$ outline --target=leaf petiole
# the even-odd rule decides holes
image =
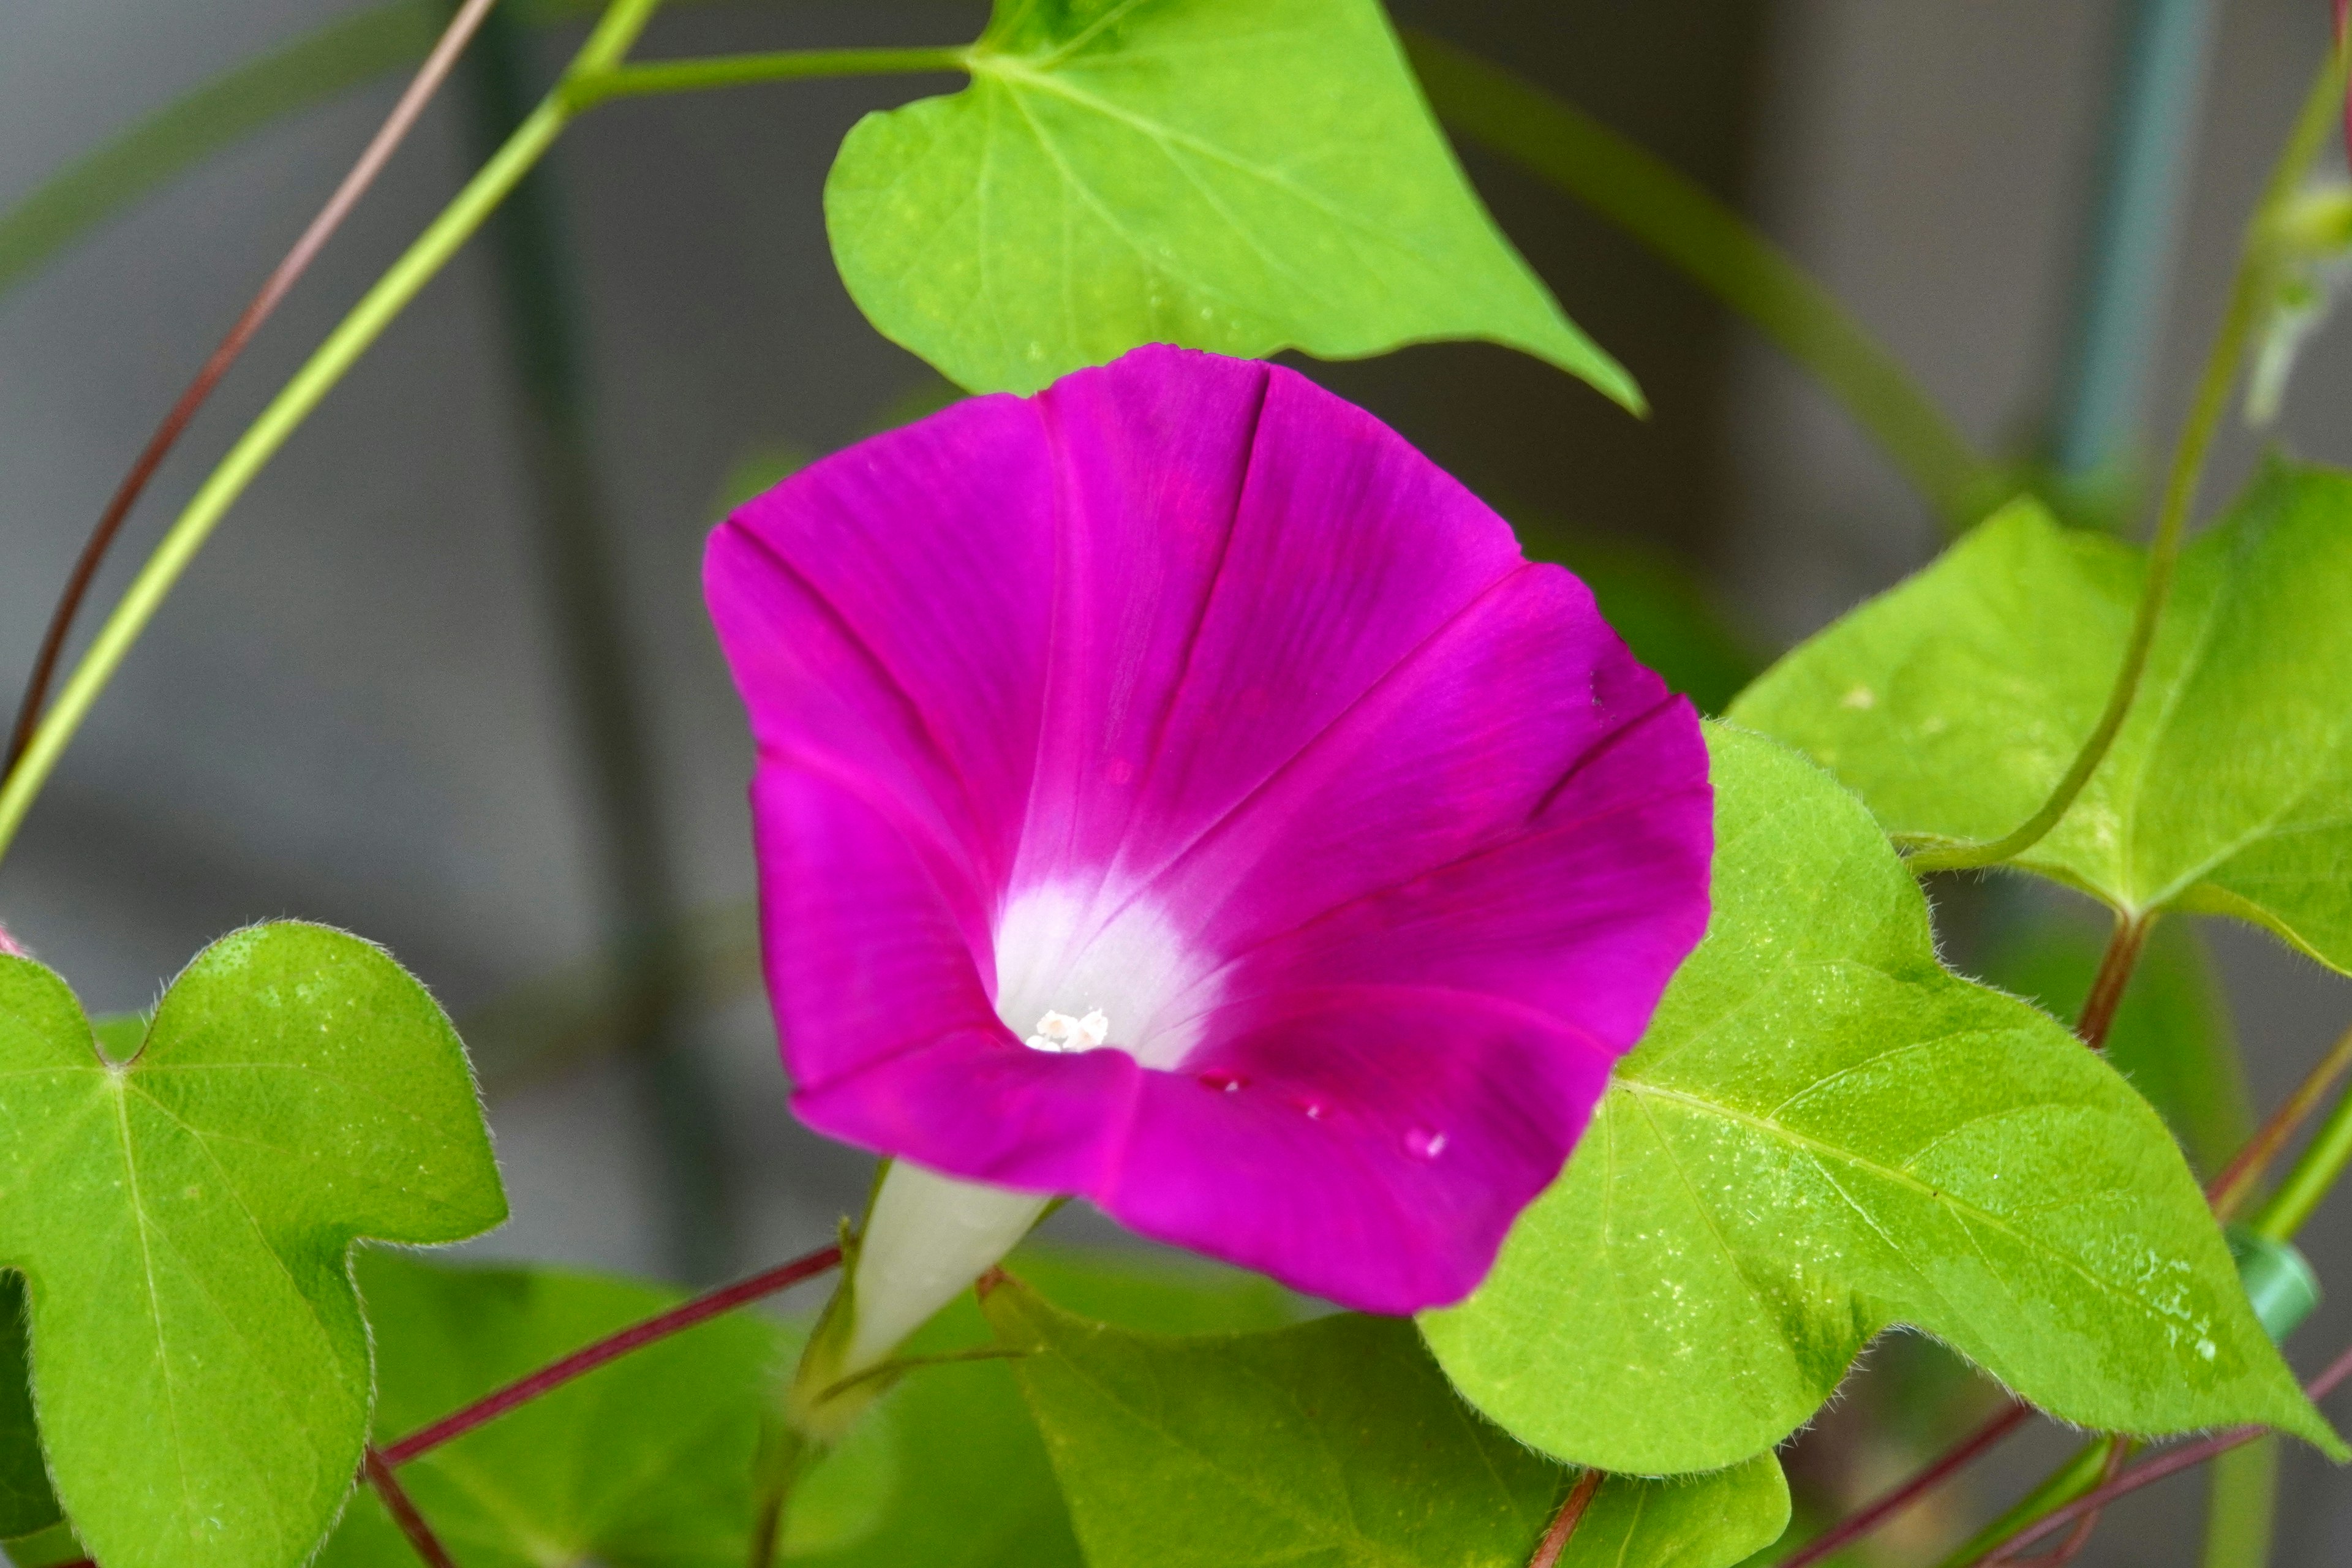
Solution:
[[[1570,1489],[1529,1561],[1528,1568],[1555,1568],[1592,1500],[1605,1479],[1607,1474],[1595,1467],[1583,1471]]]
[[[383,1458],[394,1466],[406,1463],[600,1366],[744,1304],[777,1293],[833,1268],[842,1261],[839,1247],[827,1246],[790,1262],[701,1296],[587,1346],[383,1448]]]
[[[573,77],[560,89],[568,109],[576,112],[615,99],[677,93],[814,78],[966,71],[971,50],[963,46],[930,47],[818,49],[782,51],[634,64]]]

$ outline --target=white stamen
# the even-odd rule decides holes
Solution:
[[[1077,1053],[1100,1047],[1108,1040],[1109,1023],[1107,1015],[1097,1007],[1076,1018],[1059,1011],[1047,1011],[1039,1020],[1034,1033],[1025,1037],[1024,1043],[1031,1048],[1055,1053]]]

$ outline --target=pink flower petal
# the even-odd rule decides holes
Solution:
[[[1607,1079],[1706,923],[1711,805],[1696,716],[1629,657],[1572,576],[1524,563],[1502,521],[1381,425],[1285,369],[1150,348],[1028,399],[982,398],[820,464],[749,506],[714,536],[708,572],[712,613],[751,712],[761,759],[755,795],[770,984],[800,1114],[821,1131],[960,1177],[1087,1196],[1136,1229],[1241,1262],[1355,1307],[1399,1312],[1460,1298],[1481,1278],[1516,1213],[1556,1175]]]

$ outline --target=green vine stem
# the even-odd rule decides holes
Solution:
[[[447,20],[447,0],[390,0],[341,18],[234,68],[161,108],[48,177],[0,216],[0,297],[27,279],[90,231],[215,154],[267,127],[422,59]],[[553,26],[591,17],[600,9],[594,0],[502,0],[501,12],[530,26]],[[670,9],[710,0],[667,0]]]
[[[571,116],[559,92],[550,95],[343,320],[252,424],[191,500],[110,616],[0,788],[0,856],[5,856],[38,792],[104,688],[228,510],[331,390],[474,233],[554,143]],[[648,21],[661,0],[614,0],[569,68],[572,77],[613,68]]]
[[[0,858],[5,858],[40,790],[100,694],[215,529],[278,450],[384,331],[512,193],[584,105],[599,101],[593,83],[622,72],[622,60],[663,0],[613,0],[561,80],[418,238],[345,317],[231,448],[173,524],[97,635],[0,789]],[[692,74],[662,87],[632,86],[632,92],[688,90],[749,80],[818,76],[845,57],[856,56],[866,69],[931,70],[964,53],[960,49],[812,51],[746,58],[761,62],[760,75],[716,79]],[[899,63],[887,67],[871,62],[886,56]]]
[[[2014,1562],[2020,1552],[2085,1513],[2100,1509],[2116,1499],[2269,1436],[2267,1428],[2245,1426],[2166,1451],[2132,1468],[2080,1498],[2044,1515],[1965,1567]],[[2305,1386],[2305,1395],[2315,1402],[2328,1395],[2352,1376],[2352,1350],[2347,1350]]]
[[[2259,1209],[2248,1223],[2248,1228],[2264,1239],[2284,1241],[2297,1234],[2342,1175],[2352,1156],[2352,1092],[2340,1096],[2332,1110],[2269,1201]]]
[[[2208,1197],[2217,1219],[2226,1222],[2235,1217],[2282,1147],[2352,1066],[2352,1029],[2346,1030],[2298,1087],[2209,1185]]]
[[[1423,32],[1406,34],[1408,55],[1437,114],[1461,134],[1506,156],[1547,184],[1593,208],[1748,321],[1819,380],[1955,532],[1971,525],[2001,499],[2001,480],[1904,369],[1825,289],[1730,208],[1688,177],[1592,117],[1498,66]]]
[[[2246,230],[2226,312],[2207,360],[2168,470],[2147,560],[2147,574],[2123,659],[2104,710],[2055,789],[2033,815],[2006,836],[1979,844],[1933,845],[1911,853],[1907,864],[1916,874],[1985,868],[2012,859],[2038,843],[2062,818],[2105,759],[2137,697],[2172,581],[2213,437],[2229,404],[2248,339],[2263,312],[2272,280],[2274,228],[2336,120],[2343,99],[2344,52],[2339,46],[2324,60]]]
[[[2273,1536],[2281,1446],[2279,1438],[2270,1436],[2220,1455],[2214,1459],[2210,1482],[2203,1550],[2204,1568],[2261,1568],[2269,1562]]]
[[[576,79],[565,89],[569,107],[580,110],[614,99],[700,90],[814,78],[965,71],[970,53],[968,47],[934,47],[793,50],[655,62],[624,67],[607,73]]]
[[[2105,1481],[2109,1457],[2109,1442],[2102,1437],[2086,1444],[2022,1499],[1974,1534],[1939,1563],[1938,1568],[1963,1568],[1981,1562],[1989,1552],[2043,1516],[2091,1492]]]

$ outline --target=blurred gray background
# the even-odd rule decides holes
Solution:
[[[395,325],[237,508],[98,709],[0,875],[0,919],[71,980],[93,1010],[138,1008],[212,936],[259,917],[315,918],[384,942],[459,1015],[506,1026],[597,954],[612,924],[595,782],[568,703],[495,277],[478,244]],[[2042,426],[2071,317],[2120,16],[2105,0],[1685,0],[1658,5],[1497,0],[1395,8],[1560,90],[1730,198],[1822,277],[1988,450],[2022,455]],[[550,194],[578,287],[591,439],[625,595],[622,655],[645,702],[659,855],[687,910],[740,910],[753,887],[742,795],[750,748],[698,602],[698,546],[731,470],[761,450],[832,448],[931,378],[864,325],[830,268],[818,197],[832,151],[856,115],[921,89],[886,80],[777,87],[600,110],[552,159]],[[1433,347],[1315,374],[1378,411],[1475,487],[1591,532],[1666,545],[1699,565],[1759,650],[1779,648],[1932,554],[1938,538],[1922,506],[1803,375],[1629,241],[1517,173],[1473,153],[1466,160],[1500,218],[1574,314],[1643,380],[1657,414],[1637,426],[1552,371],[1487,347]],[[280,124],[200,168],[0,300],[0,689],[10,706],[59,582],[129,458],[389,105],[391,80]],[[354,7],[343,0],[0,0],[0,208],[100,141],[219,71]],[[483,1250],[659,1273],[680,1267],[638,1075],[611,1052],[563,1048],[536,1064],[485,1061],[515,1218]],[[2150,346],[2159,367],[2147,427],[2168,437],[2213,324],[2243,219],[2326,37],[2325,0],[2241,0],[2221,5],[2189,158],[2186,228]],[[866,1164],[792,1123],[757,988],[739,984],[682,1036],[718,1111],[709,1137],[733,1207],[701,1270],[749,1268],[818,1244],[861,1194]],[[477,143],[458,82],[206,412],[135,520],[119,561],[134,563],[244,421],[463,177]],[[980,6],[744,0],[684,9],[657,22],[644,53],[968,39]],[[2244,931],[2215,932],[2265,1105],[2352,1019],[2352,988]],[[2297,376],[2282,437],[2301,455],[2352,463],[2352,330],[2321,337]],[[2291,1461],[2277,1563],[2352,1562],[2352,1479],[2299,1454]],[[2187,1563],[2202,1491],[2173,1482],[2116,1515],[2084,1562]],[[2351,1286],[2290,1347],[2308,1368],[2352,1335]],[[2337,1200],[2312,1233],[2324,1272],[2352,1263],[2352,1200]],[[2208,495],[2242,476],[2258,447],[2233,426]],[[1988,1495],[2034,1474],[2055,1436],[1989,1471]],[[572,43],[562,30],[536,39],[543,77]]]

